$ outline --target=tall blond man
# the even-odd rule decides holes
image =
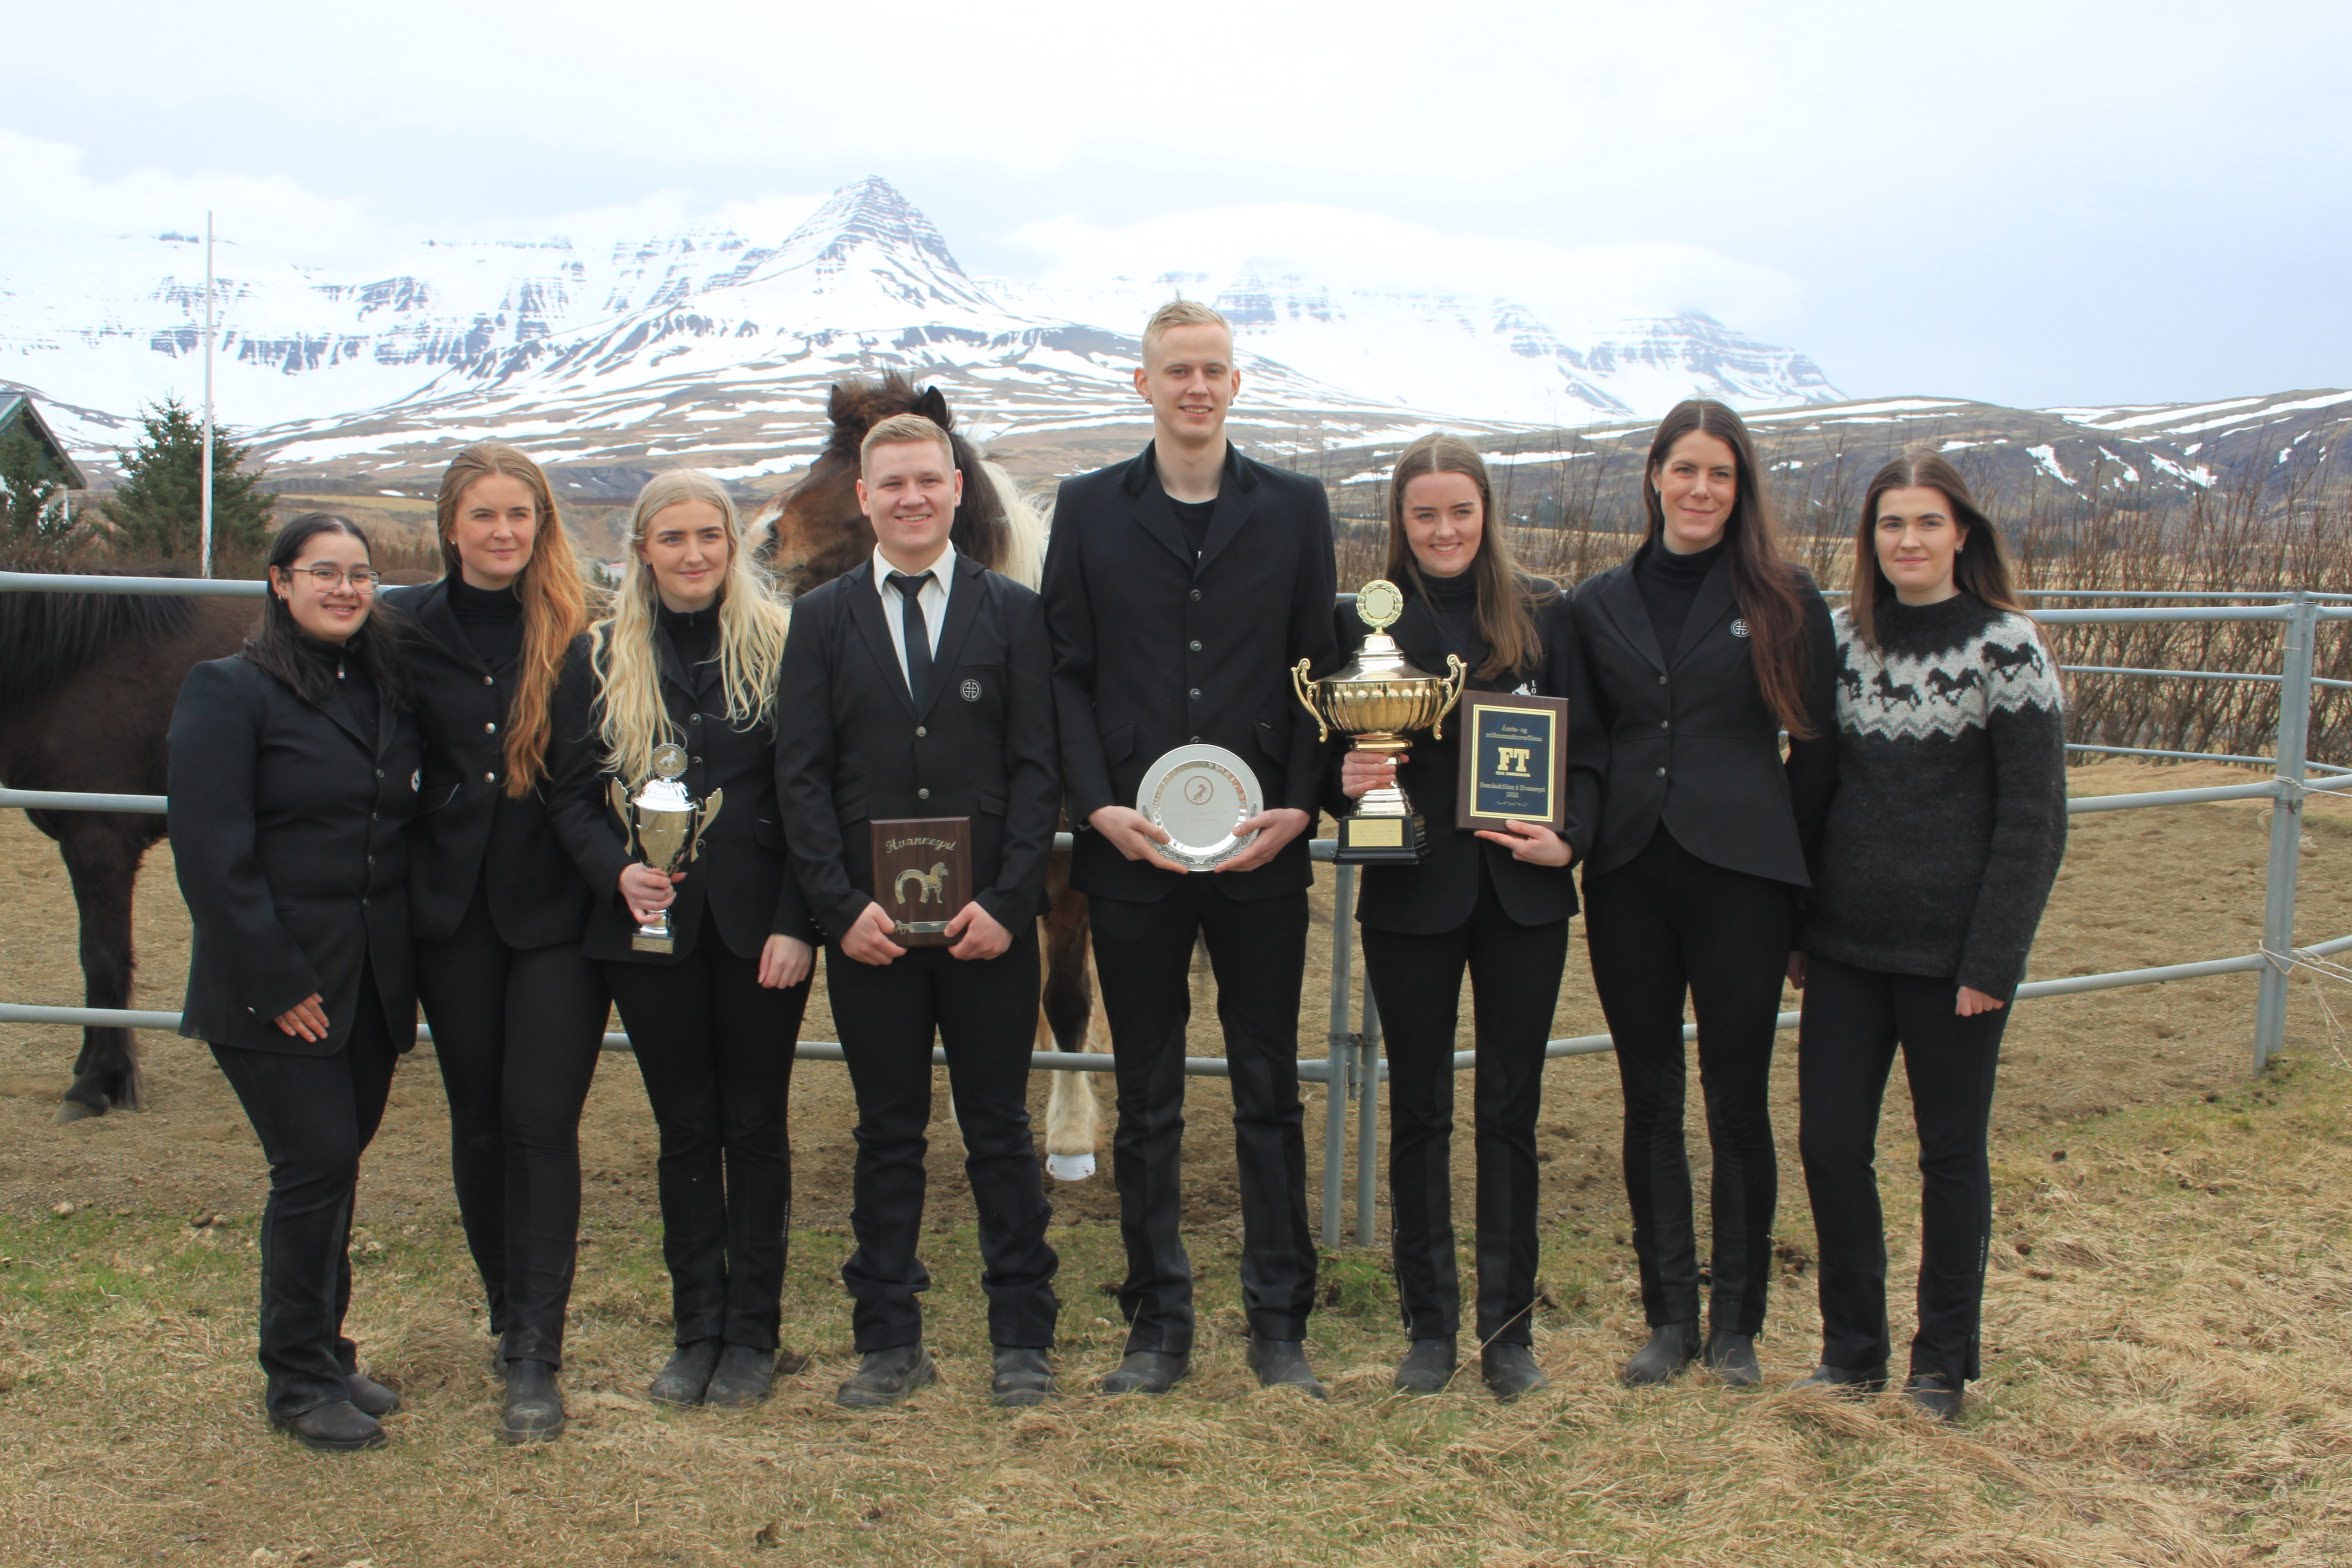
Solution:
[[[1292,696],[1288,671],[1302,656],[1322,665],[1332,652],[1333,550],[1329,507],[1319,482],[1245,457],[1226,438],[1227,411],[1240,386],[1230,326],[1213,308],[1178,300],[1148,322],[1134,385],[1152,409],[1153,439],[1134,459],[1065,481],[1060,490],[1043,586],[1066,800],[1078,830],[1072,882],[1091,897],[1094,949],[1115,1059],[1118,1111],[1113,1157],[1127,1267],[1119,1299],[1129,1327],[1123,1361],[1100,1385],[1106,1393],[1164,1393],[1188,1372],[1194,1337],[1192,1270],[1179,1230],[1190,958],[1197,938],[1209,949],[1229,1067],[1243,1228],[1242,1285],[1252,1368],[1261,1381],[1324,1397],[1303,1350],[1317,1267],[1305,1202],[1297,1033],[1311,875],[1307,846],[1326,761],[1313,725]],[[1241,825],[1249,847],[1212,871],[1187,871],[1136,805],[1144,775],[1171,750],[1203,742],[1241,754],[1263,787],[1264,810]]]

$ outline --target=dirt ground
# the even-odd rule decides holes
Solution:
[[[151,1206],[190,1214],[257,1207],[265,1185],[257,1148],[241,1113],[202,1046],[159,1031],[141,1033],[149,1109],[57,1127],[50,1122],[79,1039],[73,1030],[0,1023],[0,1212],[30,1213],[56,1205]],[[2259,945],[2269,805],[2253,801],[2078,816],[2030,974],[2042,978],[2245,953]],[[1995,1137],[2143,1103],[2180,1101],[2239,1084],[2248,1073],[2255,980],[2247,975],[2023,1003],[2007,1037]],[[81,1000],[70,897],[61,863],[19,812],[0,813],[0,1000],[65,1005]],[[1616,1161],[1618,1101],[1608,1061],[1584,1056],[1550,1065],[1539,1132],[1546,1222],[1623,1225]],[[383,1220],[449,1214],[443,1095],[426,1046],[404,1064],[363,1182],[362,1213]],[[585,1117],[586,1227],[637,1226],[651,1221],[654,1133],[642,1090],[626,1054],[607,1054]],[[854,1111],[844,1070],[836,1063],[802,1062],[793,1089],[796,1226],[846,1230]],[[2352,801],[2320,800],[2308,806],[2298,934],[2305,942],[2352,933]],[[1191,1080],[1186,1160],[1188,1225],[1219,1235],[1237,1228],[1226,1089],[1219,1079]],[[187,932],[165,844],[148,857],[137,907],[137,1007],[176,1009],[185,975]],[[2075,770],[2076,795],[2245,781],[2253,775],[2229,768],[2112,762]],[[1329,1024],[1330,868],[1320,868],[1300,1034],[1303,1057],[1322,1056]],[[1101,1176],[1053,1188],[1057,1225],[1115,1223],[1117,1200],[1108,1180],[1109,1084],[1092,1078],[1102,1111]],[[1556,1037],[1601,1031],[1578,921],[1557,1010]],[[1784,1166],[1783,1213],[1803,1208],[1795,1178],[1794,1052],[1786,1036],[1774,1071]],[[953,1142],[939,1137],[932,1152],[933,1212],[943,1222],[970,1212]],[[1306,1085],[1310,1209],[1321,1189],[1325,1090]],[[1221,1055],[1205,971],[1196,976],[1193,1054]],[[2294,1033],[2307,1044],[2328,1036],[2308,978],[2299,978]],[[803,1038],[834,1039],[820,970]],[[1351,1165],[1345,1240],[1357,1233]],[[1042,1129],[1045,1079],[1033,1083],[1033,1108]],[[1693,1147],[1704,1147],[1694,1094]],[[1470,1045],[1467,995],[1460,1043]]]
[[[1778,1060],[1782,1266],[1757,1394],[1687,1378],[1668,1390],[1622,1390],[1613,1373],[1641,1330],[1616,1163],[1618,1094],[1606,1059],[1553,1063],[1542,1118],[1544,1252],[1535,1343],[1552,1391],[1500,1408],[1467,1376],[1433,1400],[1388,1393],[1398,1327],[1384,1253],[1329,1236],[1310,1340],[1331,1404],[1255,1389],[1244,1367],[1223,1085],[1195,1079],[1187,1173],[1202,1330],[1193,1378],[1167,1401],[1086,1399],[1077,1391],[1118,1356],[1116,1198],[1105,1177],[1055,1190],[1064,1399],[1034,1412],[989,1410],[978,1250],[953,1152],[935,1144],[926,1327],[944,1382],[896,1412],[849,1414],[829,1394],[854,1363],[837,1271],[847,1252],[850,1095],[838,1064],[803,1063],[795,1083],[796,1205],[785,1339],[814,1359],[756,1411],[660,1411],[641,1394],[670,1337],[652,1198],[652,1124],[627,1057],[607,1056],[587,1113],[582,1258],[564,1374],[572,1431],[544,1449],[499,1446],[481,1310],[449,1194],[442,1094],[427,1051],[404,1066],[359,1196],[353,1334],[408,1404],[382,1454],[329,1459],[269,1436],[255,1408],[252,1251],[265,1174],[251,1133],[200,1045],[147,1033],[149,1111],[53,1126],[77,1036],[59,1028],[0,1027],[0,1564],[184,1564],[197,1568],[796,1562],[1116,1568],[1163,1564],[1608,1565],[1981,1568],[2335,1568],[2352,1559],[2352,1189],[2342,1158],[2352,1093],[2345,985],[2297,976],[2282,1069],[2250,1084],[2251,975],[2020,1004],[1993,1127],[1996,1221],[1984,1320],[1987,1376],[1956,1431],[1906,1415],[1896,1397],[1854,1405],[1786,1389],[1812,1362],[1811,1231],[1795,1157],[1794,1050]],[[2080,816],[2032,970],[2038,978],[2249,952],[2258,940],[2268,807],[2256,802]],[[0,812],[0,998],[72,1003],[80,992],[63,870],[19,814]],[[2313,806],[2303,859],[2302,940],[2352,932],[2352,801]],[[175,1007],[187,948],[164,849],[143,883],[139,1006]],[[1898,1074],[1881,1143],[1893,1275],[1915,1267],[1917,1206]],[[2244,781],[2226,769],[2105,764],[2074,776],[2076,794]],[[1556,1031],[1600,1027],[1581,953],[1572,953]],[[1327,941],[1316,942],[1301,1032],[1306,1056],[1322,1054]],[[1308,1087],[1308,1182],[1320,1189],[1322,1090]],[[1194,1051],[1215,1054],[1214,1024],[1195,1021]],[[820,998],[805,1034],[833,1033]]]

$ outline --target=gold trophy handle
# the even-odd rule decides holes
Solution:
[[[1468,671],[1462,659],[1457,655],[1449,653],[1447,657],[1448,673],[1445,679],[1447,690],[1445,699],[1433,721],[1432,731],[1433,739],[1443,740],[1443,718],[1455,707],[1465,686]]]
[[[1290,671],[1297,698],[1318,723],[1318,744],[1326,743],[1329,738],[1329,728],[1313,697],[1321,683],[1307,674],[1311,667],[1311,660],[1303,657]]]
[[[714,789],[703,801],[697,813],[694,832],[685,858],[689,863],[699,858],[700,846],[704,835],[719,813],[723,802],[723,789]]]

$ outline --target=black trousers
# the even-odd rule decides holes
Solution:
[[[1885,1242],[1875,1163],[1879,1116],[1895,1050],[1900,1044],[1913,1103],[1922,1185],[1922,1249],[1910,1370],[1960,1381],[1978,1378],[1981,1307],[1991,1223],[1988,1129],[2000,1047],[2009,1008],[1962,1018],[1954,1013],[1956,981],[1867,971],[1813,956],[1809,961],[1799,1042],[1800,1150],[1817,1226],[1824,1364],[1875,1372],[1889,1361]]]
[[[1690,854],[1662,826],[1634,860],[1585,881],[1588,942],[1595,984],[1614,1043],[1625,1109],[1623,1161],[1645,1314],[1650,1325],[1698,1321],[1699,1266],[1694,1232],[1692,1183],[1685,1145],[1686,1054],[1681,1032],[1686,991],[1698,1027],[1697,1056],[1713,1161],[1711,1195],[1710,1324],[1714,1330],[1754,1335],[1761,1330],[1772,1263],[1770,1234],[1777,1198],[1777,1164],[1767,1096],[1776,1017],[1792,934],[1792,891],[1786,884],[1717,867]]]
[[[363,979],[351,1034],[342,1049],[324,1057],[211,1045],[216,1061],[246,1111],[269,1163],[270,1185],[260,1232],[259,1354],[268,1411],[282,1419],[347,1396],[344,1375],[356,1369],[356,1347],[341,1331],[351,1292],[348,1244],[360,1158],[380,1126],[399,1052],[383,1022],[381,1003],[372,979]]]
[[[1105,1014],[1112,1034],[1118,1111],[1113,1161],[1128,1270],[1118,1298],[1129,1327],[1127,1350],[1189,1354],[1194,1336],[1191,1266],[1180,1237],[1180,1178],[1190,963],[1196,936],[1205,937],[1218,988],[1218,1010],[1229,1065],[1243,1230],[1242,1299],[1251,1334],[1264,1339],[1300,1340],[1312,1302],[1317,1264],[1305,1205],[1303,1115],[1298,1089],[1297,1028],[1308,916],[1305,891],[1262,900],[1234,900],[1216,892],[1213,874],[1186,875],[1158,902],[1093,898],[1090,922]]]
[[[578,1128],[600,1051],[609,998],[604,979],[575,943],[517,950],[500,940],[483,890],[479,890],[465,918],[450,940],[415,945],[415,976],[450,1108],[453,1180],[461,1221],[486,1293],[492,1331],[502,1337],[505,1355],[560,1366],[565,1317],[574,1274],[581,1195]]]
[[[682,1346],[710,1338],[761,1351],[777,1349],[792,1185],[787,1115],[793,1053],[810,988],[806,983],[781,991],[758,986],[756,960],[737,957],[707,928],[693,949],[673,965],[608,962],[599,964],[622,1016],[659,1130],[658,1193],[664,1228],[664,1258],[672,1280],[675,1341]]]
[[[1463,974],[1469,972],[1474,1004],[1474,1153],[1476,1173],[1477,1333],[1482,1343],[1529,1344],[1538,1253],[1536,1126],[1546,1045],[1566,954],[1567,920],[1522,927],[1505,914],[1481,868],[1481,893],[1468,923],[1441,934],[1405,934],[1363,926],[1360,941],[1381,1021],[1389,1070],[1390,1174],[1395,1272],[1406,1337],[1453,1339],[1460,1328],[1460,1297],[1452,1218],[1451,1143],[1455,1097],[1455,1032]]]
[[[916,1252],[925,1202],[927,1133],[932,1111],[931,1049],[935,1031],[945,1048],[952,1099],[966,1149],[965,1167],[977,1210],[991,1343],[997,1347],[1050,1348],[1059,1308],[1051,1285],[1059,1262],[1046,1237],[1049,1210],[1031,1134],[1026,1092],[1038,997],[1039,959],[1035,921],[1023,922],[1006,954],[989,961],[959,961],[938,948],[912,950],[886,967],[868,966],[828,948],[828,989],[858,1105],[852,1222],[857,1245],[842,1274],[853,1303],[854,1347],[862,1353],[915,1344],[923,1335],[918,1295],[930,1279]]]

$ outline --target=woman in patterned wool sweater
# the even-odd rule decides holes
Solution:
[[[1924,453],[1892,462],[1871,481],[1858,523],[1852,604],[1838,613],[1838,781],[1812,867],[1813,890],[1790,975],[1805,991],[1799,1042],[1801,1152],[1818,1231],[1823,1357],[1805,1384],[1866,1391],[1882,1386],[1887,1375],[1886,1250],[1874,1165],[1878,1118],[1895,1049],[1901,1045],[1914,1106],[1923,1184],[1922,1261],[1906,1397],[1933,1417],[1955,1418],[1966,1382],[1979,1376],[1978,1341],[1991,1209],[1987,1138],[2001,1032],[2064,847],[2064,734],[2056,669],[2015,599],[1998,535],[1947,461]]]

